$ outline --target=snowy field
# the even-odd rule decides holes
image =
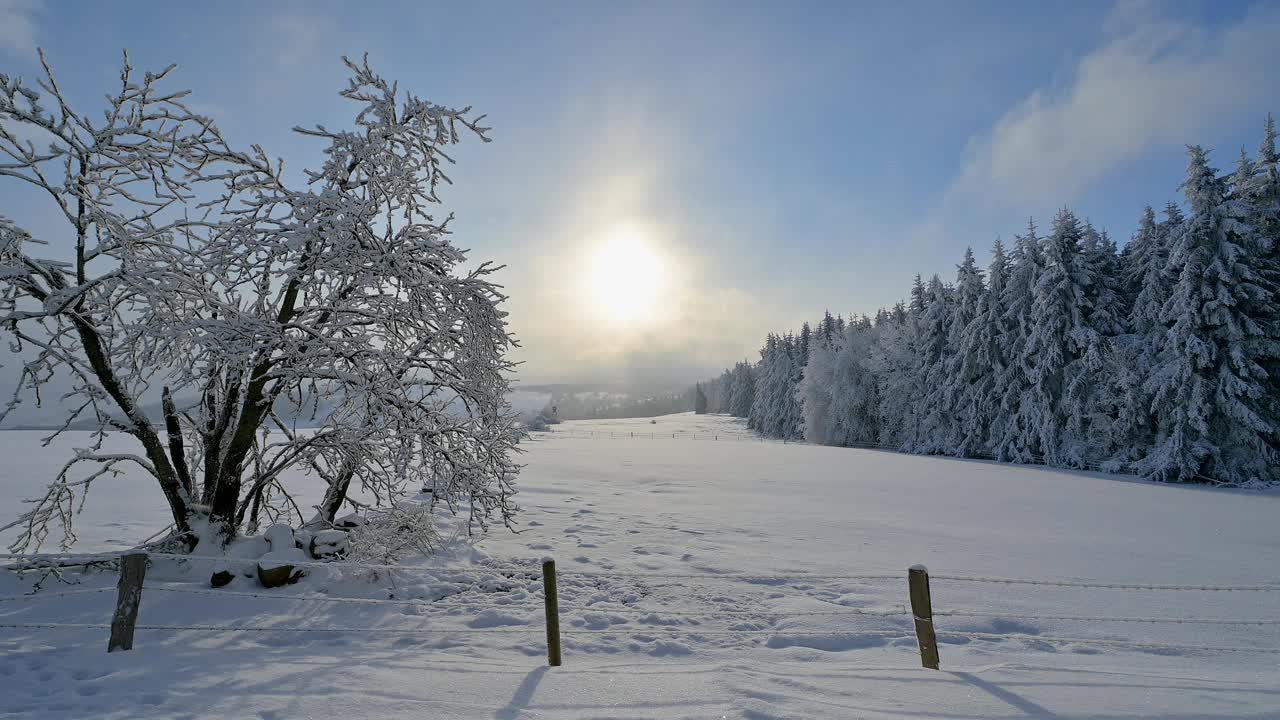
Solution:
[[[1095,474],[742,439],[730,418],[684,416],[565,424],[525,445],[520,535],[498,530],[472,548],[458,541],[438,562],[378,576],[324,568],[287,590],[264,591],[242,577],[223,591],[208,590],[207,569],[159,561],[148,573],[140,624],[253,627],[252,632],[139,630],[134,651],[107,655],[105,629],[0,628],[0,717],[81,718],[882,718],[1279,718],[1280,707],[1280,495],[1157,485]],[[95,485],[76,550],[114,549],[163,526],[164,509],[143,479],[125,476]],[[37,433],[0,432],[2,517],[11,518],[78,439],[41,450]],[[110,573],[85,577],[73,590],[107,590],[52,599],[0,601],[0,623],[109,623],[116,577]],[[929,566],[936,623],[941,635],[942,671],[921,669],[907,605],[906,569],[917,562]],[[565,666],[545,668],[540,580],[532,569],[542,555],[558,560]],[[1274,591],[1147,590],[999,584],[941,579],[951,575],[1133,585],[1276,586]],[[27,587],[5,574],[0,597],[22,593]],[[1196,618],[1202,623],[1136,622],[1161,618]],[[339,603],[334,598],[398,601],[394,603]],[[319,632],[337,628],[373,628],[374,632]]]

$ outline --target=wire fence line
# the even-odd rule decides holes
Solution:
[[[551,616],[555,616],[557,659],[559,635],[608,635],[637,637],[670,635],[697,636],[843,637],[850,636],[903,637],[903,630],[833,629],[820,630],[678,625],[649,626],[643,617],[636,626],[620,620],[615,628],[582,628],[583,618],[573,619],[578,626],[558,631],[560,609],[579,616],[595,614],[714,619],[724,617],[788,618],[860,616],[890,618],[914,617],[918,634],[923,619],[933,638],[932,617],[965,617],[1013,620],[1203,625],[1214,626],[1280,626],[1280,618],[1100,616],[1063,614],[1008,613],[968,609],[918,610],[913,586],[912,609],[832,606],[828,609],[812,610],[707,608],[703,609],[674,609],[663,607],[576,605],[559,606],[548,582],[554,583],[554,561],[546,560],[542,569],[522,560],[515,564],[454,567],[424,567],[352,562],[288,562],[300,567],[421,571],[439,573],[515,572],[542,579],[546,590],[540,598],[535,592],[518,597],[516,602],[494,602],[491,598],[450,595],[436,600],[344,597],[204,588],[159,583],[146,586],[149,590],[168,593],[369,606],[395,606],[453,613],[492,609],[510,613],[522,623],[534,622],[537,610],[547,609],[549,644],[552,632]],[[310,627],[266,625],[134,624],[131,629],[174,632],[355,633],[374,635],[406,635],[526,634],[542,632],[540,627]],[[1101,638],[1071,638],[1022,633],[993,633],[938,629],[936,637],[969,640],[995,640],[1090,645],[1143,650],[1280,653],[1280,648],[1181,644]],[[796,574],[680,573],[567,570],[565,576],[676,580],[814,583],[829,581],[901,581],[902,574]],[[1280,592],[1280,585],[1183,585],[1120,583],[1089,580],[1044,580],[945,574],[932,576],[938,581],[1159,592],[1218,592],[1225,591]],[[0,628],[23,629],[114,629],[113,623],[4,622]],[[186,555],[175,553],[147,553],[148,557],[186,561],[256,564],[260,559]],[[111,587],[0,597],[0,602],[64,597],[109,592]],[[96,562],[112,558],[107,555],[51,554],[37,557],[46,562],[91,558]],[[910,574],[926,574],[923,568],[915,567]],[[922,656],[926,640],[920,635]]]
[[[899,581],[903,579],[903,575],[875,574],[858,575],[792,574],[759,575],[727,573],[675,573],[584,571],[571,569],[559,571],[562,576],[671,579],[686,579],[740,581],[793,581],[854,580],[877,581]]]
[[[523,573],[536,572],[538,567],[531,561],[528,565],[509,564],[505,565],[480,565],[445,567],[415,566],[399,564],[386,564],[342,561],[288,560],[286,561],[272,561],[276,564],[305,568],[319,568],[359,570],[383,570],[409,572],[445,573],[452,572],[519,572]],[[183,561],[204,561],[229,564],[258,565],[264,558],[243,558],[228,556],[197,556],[178,553],[147,552],[149,558],[156,557],[173,559]]]
[[[1091,579],[1058,580],[930,573],[931,580],[958,582],[1144,591],[1253,592],[1280,592],[1280,581],[1248,585],[1122,583]],[[886,573],[854,574],[796,573],[752,574],[707,572],[699,573],[678,573],[576,570],[561,568],[560,576],[669,579],[676,580],[693,579],[710,581],[799,582],[822,581],[901,581],[903,575]],[[348,570],[389,570],[407,572],[445,573],[511,572],[540,575],[539,561],[512,559],[500,564],[485,564],[462,566],[419,566],[341,561],[292,560],[279,562],[297,567]],[[32,562],[79,561],[101,562],[119,560],[119,554],[91,554],[50,553],[46,554],[0,554],[0,559],[13,559]],[[256,566],[262,558],[224,556],[207,556],[147,551],[148,558],[164,558],[179,561],[195,561]]]
[[[133,627],[137,630],[218,632],[270,632],[293,633],[336,633],[355,632],[369,634],[401,635],[406,634],[465,634],[478,633],[491,634],[542,633],[541,628],[419,628],[415,627],[401,628],[338,627],[323,628],[317,627],[235,626],[204,625],[138,624]],[[60,623],[43,622],[39,623],[0,623],[0,628],[37,629],[110,629],[112,625],[105,623]]]
[[[71,590],[52,592],[36,592],[0,597],[0,603],[27,600],[44,600],[57,599],[62,597],[95,594],[107,592],[115,590],[114,587],[104,587],[75,590]]]
[[[1158,643],[1152,642],[1086,638],[1067,638],[1015,633],[1004,634],[958,631],[937,631],[937,636],[950,637],[959,637],[969,639],[1002,641],[1015,640],[1056,644],[1074,644],[1112,646],[1139,649],[1153,649],[1166,650],[1236,652],[1270,654],[1280,654],[1280,648],[1265,648],[1242,646],[1224,646]]]
[[[665,609],[651,609],[634,607],[620,608],[585,606],[562,606],[562,609],[580,612],[588,612],[630,614],[699,617],[737,616],[792,617],[821,616],[869,616],[878,617],[911,616],[910,611],[905,609],[872,609],[851,607],[838,610],[822,611],[759,610],[739,611],[714,609],[703,611],[676,611]]]
[[[1260,626],[1275,625],[1280,626],[1280,619],[1191,618],[1145,617],[1027,614],[1014,614],[991,611],[944,611],[933,611],[934,617],[967,617],[988,618],[1004,620],[1035,620],[1138,623],[1241,626],[1255,625]]]
[[[490,609],[516,611],[543,611],[542,604],[518,603],[499,603],[461,598],[454,596],[437,600],[415,599],[385,599],[267,593],[171,586],[148,586],[148,591],[228,597],[237,597],[363,605],[404,606],[432,610],[457,610]],[[662,608],[561,605],[559,609],[570,612],[610,614],[629,614],[698,617],[743,616],[781,616],[792,617],[815,616],[841,616],[856,615],[882,617],[911,615],[907,609],[873,609],[853,607],[832,610],[810,611],[765,609],[744,611],[713,609],[702,611],[678,611]],[[110,590],[114,588],[102,588],[93,592]]]
[[[36,565],[58,562],[117,562],[122,555],[132,552],[145,552],[149,559],[160,558],[182,561],[196,561],[236,565],[257,565],[263,558],[238,557],[226,555],[194,555],[181,553],[127,550],[112,554],[80,554],[62,553],[0,554],[0,559],[18,560]],[[295,567],[361,570],[387,570],[409,572],[481,572],[488,571],[529,573],[538,571],[536,562],[513,560],[501,565],[489,565],[485,564],[449,567],[416,566],[400,564],[387,564],[341,561],[289,560],[276,562],[282,565],[287,564]]]
[[[411,607],[423,609],[517,609],[528,608],[542,610],[541,606],[534,606],[486,602],[454,601],[418,599],[396,599],[358,598],[322,595],[302,595],[278,593],[263,593],[231,590],[148,585],[146,590],[171,593],[204,595],[226,597],[243,597],[247,598],[342,604]]]
[[[947,581],[1015,585],[1031,585],[1096,589],[1148,591],[1188,591],[1211,592],[1280,592],[1280,583],[1256,585],[1215,585],[1129,584],[1090,580],[1070,581],[1040,580],[994,577],[931,574],[931,579]]]
[[[502,603],[462,598],[455,596],[435,600],[359,598],[318,595],[302,595],[158,585],[148,585],[148,591],[212,596],[342,604],[408,607],[435,610],[463,610],[486,609],[517,611],[541,611],[543,606],[526,603]],[[598,605],[561,605],[561,610],[584,613],[655,615],[692,617],[742,616],[805,617],[873,616],[878,617],[910,616],[911,612],[905,608],[872,608],[846,607],[838,609],[813,611],[773,609],[745,610],[710,609],[703,611],[678,611],[667,608],[617,607]],[[1280,625],[1280,619],[1218,618],[1187,618],[1033,614],[1010,613],[976,610],[939,610],[932,615],[942,617],[972,617],[1008,620],[1034,620],[1240,626],[1255,625],[1259,626]],[[106,593],[116,588],[105,587],[0,597],[0,602],[40,599],[55,599],[63,597]]]

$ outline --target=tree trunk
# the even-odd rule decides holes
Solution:
[[[319,506],[320,516],[322,520],[331,525],[336,518],[337,513],[346,499],[347,493],[355,471],[354,465],[345,466],[338,476],[329,484],[324,498]]]

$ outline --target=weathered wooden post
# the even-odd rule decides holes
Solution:
[[[147,566],[147,553],[136,552],[123,555],[120,560],[120,577],[118,583],[117,602],[111,625],[108,652],[131,650],[144,579]]]
[[[915,565],[909,569],[909,591],[917,638],[923,667],[938,670],[940,662],[934,626],[932,620],[931,600],[927,569],[922,565]]]
[[[542,570],[544,593],[548,663],[552,667],[561,666],[561,651],[556,573],[554,560],[548,558],[543,561]]]

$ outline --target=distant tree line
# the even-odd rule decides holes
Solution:
[[[696,392],[695,387],[680,391],[659,392],[638,396],[628,393],[592,392],[555,392],[541,411],[542,416],[561,420],[630,418],[649,417],[685,412],[694,409]]]
[[[1127,472],[1162,481],[1251,485],[1280,479],[1280,187],[1274,122],[1269,116],[1256,158],[1242,152],[1233,172],[1220,176],[1201,147],[1192,145],[1183,190],[1185,206],[1169,203],[1160,215],[1145,207],[1131,240],[1120,251],[1110,236],[1063,208],[1043,236],[1032,220],[1009,249],[997,239],[985,273],[967,249],[953,282],[916,277],[908,302],[849,320],[825,314],[814,330],[807,322],[798,333],[769,334],[756,363],[742,362],[702,385],[712,411],[746,418],[749,427],[767,436],[834,445],[880,445],[910,452]]]

